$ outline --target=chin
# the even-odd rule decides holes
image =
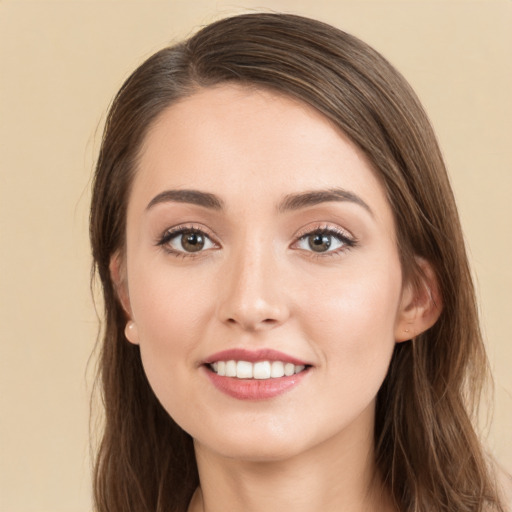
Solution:
[[[226,442],[213,445],[206,445],[196,440],[194,442],[196,450],[204,448],[208,452],[214,453],[218,456],[229,459],[241,461],[258,463],[275,462],[288,460],[293,458],[301,453],[303,448],[298,444],[296,440],[279,441],[260,438],[231,440]]]
[[[288,422],[280,422],[276,417],[254,418],[250,421],[237,421],[233,417],[230,422],[222,421],[218,422],[214,425],[208,422],[204,423],[204,428],[189,429],[185,428],[193,438],[196,450],[202,450],[225,458],[259,462],[284,460],[294,456],[301,452],[311,437],[311,433],[306,432],[296,421]]]

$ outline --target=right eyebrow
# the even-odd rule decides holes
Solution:
[[[195,190],[184,189],[184,190],[175,189],[173,190],[167,190],[160,193],[153,198],[146,207],[146,211],[158,204],[169,202],[173,202],[188,203],[216,210],[220,210],[223,209],[223,204],[222,200],[213,194]]]

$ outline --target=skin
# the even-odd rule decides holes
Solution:
[[[125,257],[114,255],[110,267],[122,302],[131,320],[126,332],[129,341],[140,345],[143,366],[156,396],[175,421],[194,438],[201,485],[188,510],[207,511],[334,511],[393,510],[372,465],[375,398],[385,376],[395,343],[408,340],[433,324],[438,316],[431,302],[432,282],[428,293],[403,282],[392,212],[379,179],[362,152],[317,111],[293,99],[272,92],[227,85],[202,90],[166,109],[150,129],[144,142],[128,205]],[[307,362],[312,366],[298,385],[282,395],[266,400],[240,400],[226,395],[211,385],[202,362],[213,353],[230,348],[273,348]],[[285,210],[282,201],[293,194],[341,188],[362,200],[327,201]],[[148,208],[153,199],[168,190],[195,190],[215,195],[223,204],[222,210],[175,200],[160,200]],[[206,243],[203,250],[187,254],[179,235],[162,245],[162,236],[178,225],[204,232]],[[321,253],[313,251],[305,235],[320,230],[338,230],[349,242],[330,234],[331,249]]]

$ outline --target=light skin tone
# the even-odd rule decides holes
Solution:
[[[318,112],[300,102],[272,92],[230,85],[203,89],[165,110],[150,129],[144,142],[128,204],[126,249],[112,258],[111,271],[120,299],[131,321],[126,332],[128,341],[140,345],[143,366],[156,396],[175,421],[193,437],[201,484],[191,503],[189,511],[233,511],[356,512],[393,509],[381,487],[373,462],[373,430],[375,399],[386,373],[394,347],[432,326],[440,312],[435,283],[427,263],[419,261],[427,277],[419,288],[403,281],[392,212],[375,171],[360,150]],[[204,362],[214,353],[232,348],[277,350],[308,363],[304,377],[288,391],[268,399],[248,400],[229,396],[210,383]]]

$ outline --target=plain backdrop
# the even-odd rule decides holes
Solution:
[[[512,471],[512,199],[512,0],[375,1],[279,0],[258,1],[12,1],[0,0],[0,505],[1,512],[84,512],[92,510],[90,494],[89,406],[94,368],[93,352],[98,325],[89,287],[90,254],[87,229],[90,179],[107,105],[128,74],[153,52],[219,17],[249,10],[272,10],[294,12],[322,19],[362,38],[383,53],[409,79],[428,111],[437,132],[447,163],[461,214],[481,302],[482,321],[496,384],[496,406],[487,444],[505,467]]]

